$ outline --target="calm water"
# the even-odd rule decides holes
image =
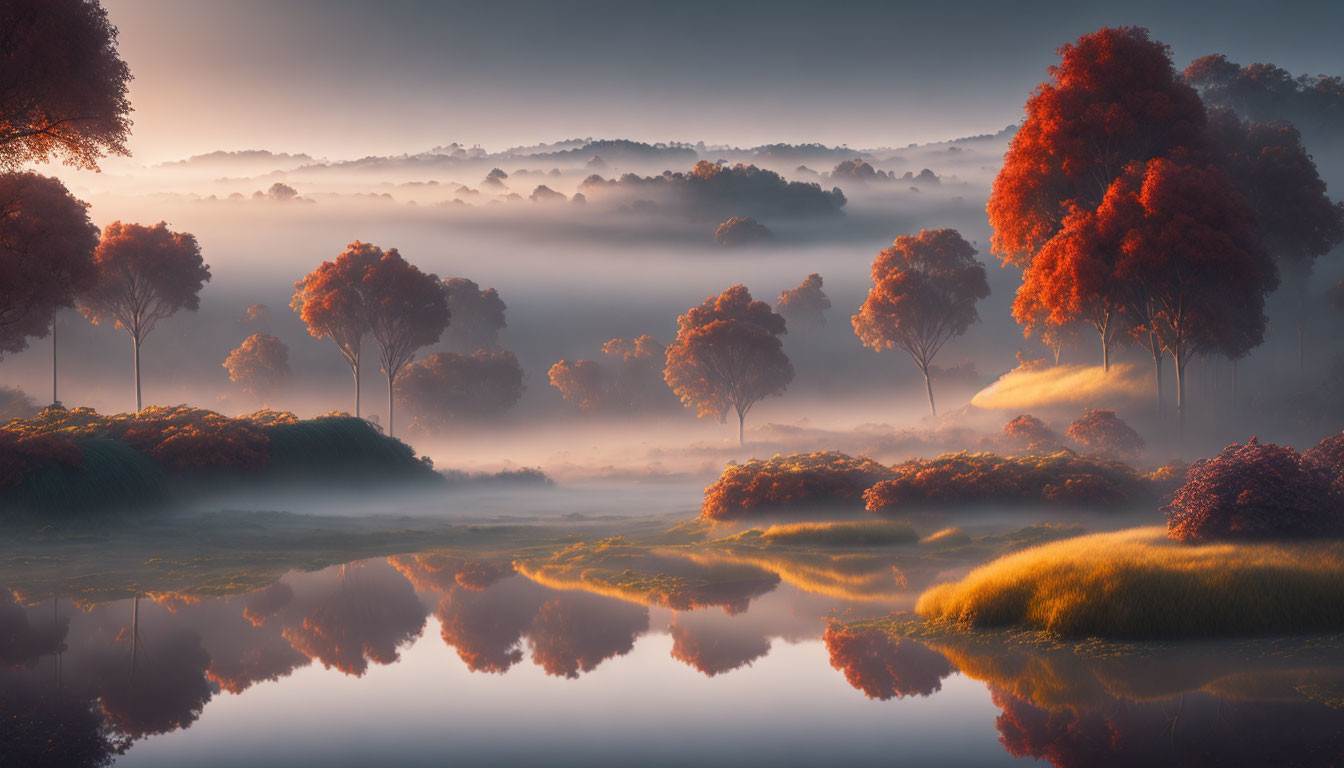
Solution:
[[[219,599],[153,595],[90,607],[0,590],[0,765],[182,766],[187,765],[849,765],[989,766],[1047,761],[1060,766],[1213,765],[1338,765],[1344,742],[1344,659],[1293,656],[1249,663],[1233,649],[1092,663],[1068,655],[967,644],[932,647],[865,634],[825,637],[827,615],[860,618],[908,607],[908,598],[849,603],[782,582],[762,594],[759,582],[706,608],[680,612],[580,591],[551,589],[504,569],[437,556],[387,558],[288,576],[258,592]]]

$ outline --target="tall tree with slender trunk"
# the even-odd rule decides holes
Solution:
[[[685,406],[696,408],[699,417],[712,416],[723,422],[730,407],[736,412],[739,424],[739,445],[744,445],[744,419],[756,403],[769,396],[781,394],[793,379],[794,371],[779,337],[786,332],[785,320],[766,303],[753,300],[746,286],[736,285],[678,317],[678,334],[673,344],[667,348],[664,379]]]
[[[152,226],[117,222],[106,226],[95,254],[96,278],[92,287],[81,296],[81,311],[96,324],[111,321],[128,332],[133,342],[134,375],[137,412],[142,409],[141,362],[141,346],[146,336],[163,320],[183,309],[194,311],[199,307],[199,293],[211,276],[194,235],[170,231],[164,221]]]
[[[313,337],[331,339],[352,372],[355,386],[355,416],[361,416],[361,353],[363,341],[369,330],[368,316],[361,287],[363,279],[369,268],[383,256],[382,250],[374,245],[355,241],[333,260],[324,262],[295,284],[290,306],[302,319]]]
[[[955,229],[922,230],[917,236],[899,236],[891,247],[881,252],[872,265],[873,286],[859,312],[851,318],[854,330],[864,344],[876,350],[901,349],[909,354],[924,376],[931,415],[937,415],[929,368],[935,356],[950,339],[964,334],[979,318],[975,305],[990,294],[984,265],[975,259],[977,252]]]
[[[405,365],[413,360],[418,349],[436,343],[449,325],[450,315],[447,293],[436,275],[422,272],[403,258],[396,248],[387,250],[378,260],[369,266],[360,283],[370,336],[379,348],[381,366],[387,380],[388,408],[388,435],[394,435],[395,382]]]
[[[0,173],[0,354],[25,350],[29,338],[52,334],[53,403],[57,399],[55,322],[58,310],[75,306],[77,295],[95,279],[94,254],[98,244],[98,229],[89,221],[86,204],[74,198],[59,180],[31,173]]]

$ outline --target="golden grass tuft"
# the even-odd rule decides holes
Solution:
[[[920,538],[912,527],[905,523],[875,520],[871,521],[849,521],[807,522],[773,525],[763,531],[760,537],[771,544],[797,546],[859,547],[882,546],[915,542]]]
[[[1169,540],[1163,527],[1149,527],[1080,537],[1038,546],[1004,557],[977,568],[960,581],[936,586],[922,594],[915,609],[924,618],[972,628],[1016,625],[1065,635],[1135,639],[1263,635],[1342,630],[1344,621],[1344,540],[1325,540],[1312,542],[1184,544]]]

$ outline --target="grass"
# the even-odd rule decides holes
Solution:
[[[911,543],[919,540],[918,534],[909,524],[889,521],[830,521],[772,525],[761,532],[761,538],[771,544],[795,546],[851,547],[872,547]]]
[[[967,545],[971,543],[971,537],[959,527],[952,526],[938,531],[924,538],[921,543],[931,546],[947,547]]]
[[[915,610],[926,619],[970,629],[1011,626],[1045,631],[1068,637],[1089,636],[1124,639],[1248,636],[1344,630],[1344,541],[1188,545],[1168,540],[1164,528],[1153,527],[1084,536],[1030,548],[980,566],[958,582],[935,586],[921,595]]]

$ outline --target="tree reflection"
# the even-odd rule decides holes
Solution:
[[[832,623],[822,637],[830,655],[831,665],[844,674],[847,681],[870,698],[885,700],[910,696],[928,696],[941,689],[941,681],[954,671],[950,662],[941,654],[916,641],[894,637],[882,629],[871,627],[852,628]]]
[[[590,672],[605,660],[630,652],[637,637],[649,629],[648,609],[642,606],[580,593],[570,593],[546,601],[537,612],[529,633],[533,661],[552,676],[577,678],[580,672]]]

